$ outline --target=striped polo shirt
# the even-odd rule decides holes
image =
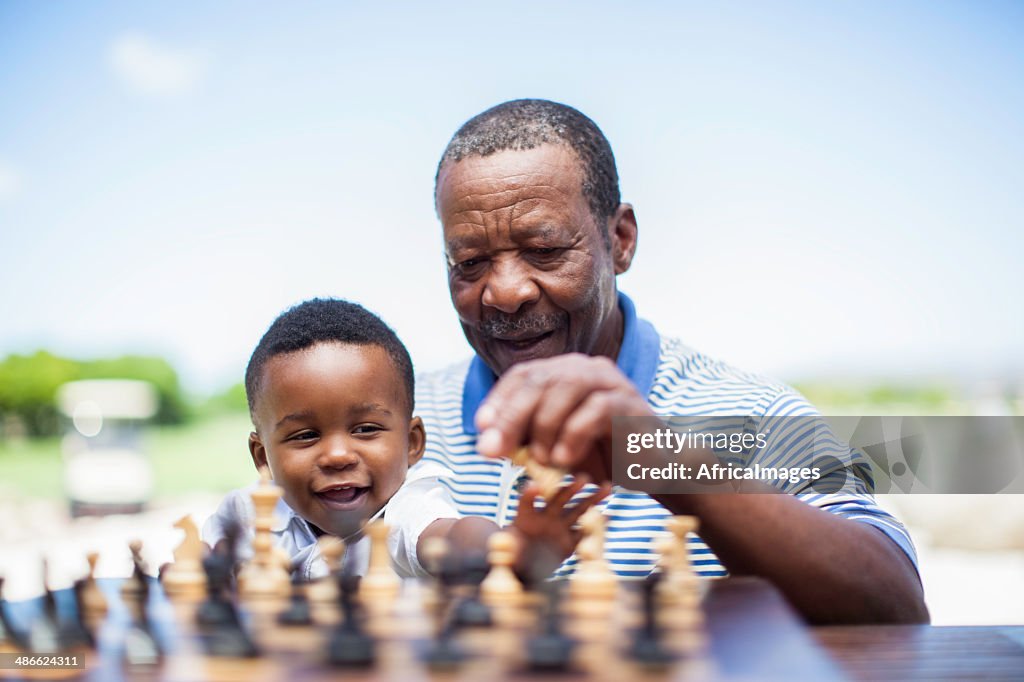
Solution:
[[[695,416],[733,417],[768,432],[767,423],[798,424],[801,420],[778,419],[818,415],[817,411],[794,389],[736,369],[692,350],[675,339],[661,338],[650,323],[637,317],[632,300],[620,293],[618,302],[624,318],[624,336],[616,363],[660,417]],[[493,460],[477,454],[474,415],[497,378],[478,356],[447,369],[418,377],[416,387],[416,412],[423,420],[428,435],[424,460],[437,462],[450,469],[453,475],[444,479],[461,514],[488,518],[505,527],[514,521],[525,472],[505,459]],[[653,541],[666,535],[666,521],[672,513],[646,494],[617,486],[599,506],[607,520],[605,555],[613,570],[622,578],[641,578],[653,571],[658,558]],[[877,505],[862,481],[857,480],[837,493],[821,494],[798,489],[789,491],[802,501],[837,515],[871,525],[889,536],[917,566],[916,553],[904,525]],[[776,467],[809,466],[813,436],[794,427],[773,429],[766,446],[758,451],[757,464]],[[695,535],[687,538],[691,559],[699,575],[710,577],[727,575],[715,554]],[[828,454],[850,466],[859,454],[837,440]],[[564,562],[555,575],[565,576],[574,572],[577,560],[574,554]],[[821,454],[820,438],[816,443],[815,458]]]

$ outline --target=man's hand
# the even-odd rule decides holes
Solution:
[[[629,380],[610,359],[579,354],[568,354],[556,357],[517,364],[502,375],[477,413],[476,420],[480,435],[477,445],[480,454],[490,457],[509,456],[519,445],[528,444],[531,458],[543,464],[589,475],[593,481],[611,481],[612,416],[656,416]]]
[[[580,532],[575,526],[581,515],[610,494],[610,485],[604,484],[595,492],[572,507],[565,506],[588,482],[585,477],[580,477],[554,494],[543,509],[536,509],[534,503],[540,492],[538,485],[532,483],[524,489],[519,502],[517,516],[509,529],[519,540],[519,552],[515,565],[516,573],[531,582],[545,579],[573,552],[580,539]]]

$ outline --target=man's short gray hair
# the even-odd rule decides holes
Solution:
[[[538,99],[520,99],[501,103],[475,116],[462,125],[449,142],[440,160],[435,177],[435,197],[441,168],[447,163],[455,163],[470,155],[486,156],[500,151],[533,149],[545,143],[564,144],[574,151],[579,160],[583,177],[582,191],[606,243],[609,237],[602,228],[605,220],[614,214],[620,203],[620,195],[617,172],[613,153],[608,141],[600,129],[591,119],[572,107],[551,101]]]

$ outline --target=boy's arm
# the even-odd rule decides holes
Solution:
[[[609,494],[610,486],[605,485],[573,507],[565,506],[588,482],[584,479],[576,479],[553,495],[543,509],[535,509],[534,503],[540,492],[535,484],[528,485],[520,497],[519,510],[513,524],[508,529],[519,539],[515,568],[516,572],[528,581],[541,580],[550,575],[574,550],[580,538],[575,525],[581,515]],[[444,538],[447,542],[451,553],[465,557],[486,556],[488,538],[500,528],[495,522],[479,517],[466,517],[458,519],[447,518],[434,520],[422,533],[417,544],[417,552],[422,562],[424,543],[429,538]]]
[[[426,543],[430,538],[441,538],[445,540],[451,553],[462,556],[482,556],[487,554],[487,541],[491,535],[499,530],[499,525],[483,517],[470,517],[459,518],[444,518],[435,520],[422,533],[417,544],[417,552],[422,562],[423,554]]]

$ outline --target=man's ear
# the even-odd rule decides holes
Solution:
[[[409,427],[408,452],[408,464],[410,467],[417,463],[422,457],[425,450],[426,438],[425,429],[421,418],[417,416],[411,419]]]
[[[635,213],[631,204],[621,203],[609,221],[608,226],[612,256],[616,274],[622,274],[629,270],[636,251],[638,236],[638,228]]]
[[[250,433],[248,441],[249,450],[254,464],[258,472],[264,467],[268,467],[267,454],[264,446],[257,432],[254,431]]]

